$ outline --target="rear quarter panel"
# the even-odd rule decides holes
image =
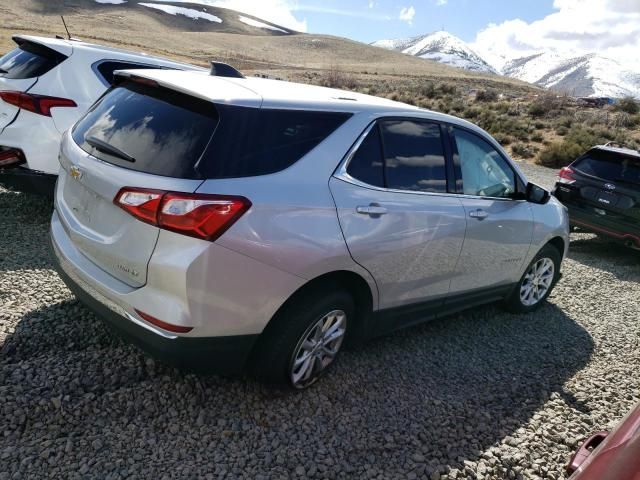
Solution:
[[[378,296],[376,284],[368,272],[353,261],[346,245],[338,220],[335,204],[329,188],[330,177],[358,135],[371,120],[355,117],[348,121],[316,148],[291,167],[275,174],[245,178],[208,180],[198,189],[199,193],[243,195],[253,203],[251,209],[215,243],[294,275],[310,280],[327,273],[343,270],[356,273],[363,277],[370,287],[376,309],[378,302]]]

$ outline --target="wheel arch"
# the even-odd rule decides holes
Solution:
[[[551,238],[547,243],[547,244],[552,246],[558,250],[562,259],[564,259],[567,245],[565,241],[562,237],[558,236]]]
[[[278,327],[275,320],[279,317],[280,312],[292,303],[306,296],[324,291],[345,290],[353,297],[356,307],[355,329],[350,331],[348,342],[353,345],[359,342],[367,336],[367,328],[371,319],[374,306],[374,293],[366,279],[357,273],[347,270],[340,270],[323,274],[310,280],[295,291],[277,310],[267,324],[260,336]]]

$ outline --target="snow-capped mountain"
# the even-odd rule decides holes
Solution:
[[[400,51],[406,54],[440,62],[455,67],[462,68],[466,70],[493,73],[497,73],[495,69],[491,66],[475,52],[462,40],[444,31],[440,31],[426,35],[396,40],[382,40],[371,43],[373,46]]]
[[[609,97],[640,96],[640,72],[634,72],[612,59],[595,54],[590,54],[573,58],[554,53],[543,53],[536,55],[511,61],[504,68],[502,73],[508,76],[526,81],[547,88],[568,93],[575,96],[596,96]]]
[[[373,46],[400,51],[406,54],[437,61],[451,66],[479,72],[495,73],[518,79],[547,88],[577,96],[612,97],[634,96],[640,98],[640,73],[622,65],[615,60],[595,54],[576,56],[569,53],[551,52],[542,52],[516,59],[507,59],[501,58],[493,64],[460,39],[444,31],[421,36],[395,40],[382,40],[372,43]]]

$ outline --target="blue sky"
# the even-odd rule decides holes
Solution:
[[[594,53],[618,60],[622,65],[640,68],[640,0],[155,0],[163,1],[197,3],[227,8],[246,13],[298,31],[341,36],[368,43],[376,40],[404,38],[429,33],[443,29],[469,43],[472,48],[499,70],[507,61],[539,53],[553,53],[567,58]],[[121,0],[98,0],[112,2]]]
[[[370,5],[368,0],[300,0],[293,9],[293,15],[300,21],[306,20],[308,33],[327,33],[346,37],[365,42],[370,42],[384,38],[399,38],[417,35],[444,29],[468,42],[475,40],[477,33],[491,23],[498,23],[515,18],[530,22],[544,17],[553,12],[553,0],[423,0],[419,1],[395,0],[374,0]],[[401,11],[405,12],[404,20],[399,19]],[[412,7],[414,14],[410,16]]]

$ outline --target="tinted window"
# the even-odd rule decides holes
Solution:
[[[156,69],[160,68],[157,66],[141,64],[125,62],[111,61],[106,61],[100,63],[97,67],[97,69],[104,81],[110,84],[114,84],[114,72],[120,70],[149,69]]]
[[[38,77],[46,73],[56,66],[64,61],[67,57],[55,51],[41,45],[25,42],[17,48],[0,58],[0,77],[12,79],[25,79]]]
[[[218,105],[164,88],[155,88],[132,82],[127,82],[108,92],[74,128],[73,139],[86,151],[103,160],[131,169],[159,175],[183,178],[223,178],[261,175],[279,171],[293,164],[314,148],[348,118],[348,114],[303,111],[269,110],[222,105]],[[118,150],[136,161],[124,159],[105,148],[105,144]]]
[[[457,152],[456,164],[462,179],[463,187],[463,193],[468,195],[492,197],[509,197],[516,192],[516,179],[514,171],[498,151],[487,142],[476,135],[461,129],[453,129],[453,133]]]
[[[204,151],[216,127],[218,118],[214,104],[162,88],[153,88],[131,82],[127,82],[107,93],[74,128],[73,138],[85,151],[105,161],[130,169],[159,175],[186,178],[199,178],[194,167]],[[126,160],[99,145],[114,147],[136,161]]]
[[[388,188],[404,190],[411,190],[433,192],[446,192],[446,175],[445,158],[439,125],[433,123],[403,120],[388,120],[380,123],[382,131],[384,150],[386,179]]]
[[[380,141],[380,133],[376,124],[365,138],[355,154],[350,161],[346,172],[352,177],[365,183],[373,186],[384,187],[384,177],[382,151]]]
[[[635,184],[640,184],[640,160],[629,157],[610,154],[603,152],[594,151],[574,164],[573,167],[580,172],[607,180],[617,182],[623,182]]]
[[[221,178],[255,176],[278,172],[294,164],[317,146],[349,118],[351,114],[324,112],[260,109],[219,105],[220,124],[204,157],[197,167],[198,171],[206,178]]]

